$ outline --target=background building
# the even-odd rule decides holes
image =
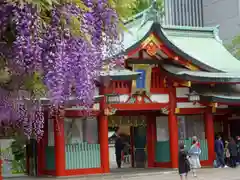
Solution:
[[[165,8],[165,24],[171,25],[188,26],[203,26],[203,5],[202,0],[165,0],[164,4]]]
[[[240,0],[165,0],[164,5],[165,3],[165,24],[170,25],[196,26],[213,26],[220,25],[220,36],[224,43],[229,43],[236,35],[240,34]]]
[[[220,25],[220,36],[222,40],[226,43],[230,42],[233,38],[234,37],[239,34],[240,36],[240,0],[203,0],[203,12],[204,26],[211,26]]]

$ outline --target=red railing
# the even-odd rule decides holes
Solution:
[[[165,76],[162,74],[161,73],[159,68],[158,67],[154,67],[152,70],[151,79],[152,77],[151,81],[151,85],[150,92],[153,93],[167,93],[167,89],[163,86],[165,86],[164,80]]]
[[[107,88],[105,88],[105,94],[117,93],[120,94],[129,94],[131,91],[131,81],[112,81],[109,87]]]

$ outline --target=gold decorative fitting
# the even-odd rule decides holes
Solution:
[[[157,50],[157,46],[152,42],[151,42],[146,46],[146,50],[147,52],[150,56],[154,56],[156,54]]]
[[[137,99],[140,103],[142,100],[142,96],[137,96]]]
[[[213,106],[212,109],[212,113],[216,113],[216,107]]]
[[[150,34],[148,38],[146,38],[146,39],[141,45],[141,46],[143,49],[151,42],[155,44],[156,45],[161,45],[162,43],[156,38],[154,34]]]
[[[186,81],[179,84],[183,85],[181,86],[191,87],[191,81]]]
[[[199,69],[199,68],[189,63],[188,64],[187,62],[186,67],[193,71],[198,71]]]
[[[176,114],[180,113],[180,109],[179,108],[175,108],[175,112]]]
[[[214,102],[216,103],[211,103],[210,106],[212,107],[216,107],[214,108],[218,107],[218,103]]]
[[[111,116],[115,114],[116,113],[116,109],[112,108],[108,108],[110,107],[104,109],[104,115],[109,116]]]

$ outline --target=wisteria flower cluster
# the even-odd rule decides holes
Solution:
[[[76,4],[69,1],[63,4],[56,4],[51,10],[43,12],[33,5],[29,4],[18,5],[9,3],[9,1],[2,1],[0,4],[0,69],[7,69],[8,73],[10,77],[7,83],[0,82],[0,121],[2,126],[15,125],[23,129],[27,136],[35,135],[37,137],[41,137],[43,133],[43,129],[44,118],[40,103],[36,103],[36,89],[45,90],[45,96],[50,99],[52,105],[57,106],[64,104],[72,94],[72,89],[75,89],[74,94],[79,103],[87,107],[92,106],[95,86],[95,81],[98,77],[106,55],[106,51],[102,51],[108,47],[117,47],[119,44],[119,19],[115,9],[110,7],[107,0],[82,0],[87,9],[84,10]],[[29,100],[34,99],[31,105],[26,104],[26,99],[20,92],[27,91],[30,96]],[[39,76],[36,81],[35,75]]]

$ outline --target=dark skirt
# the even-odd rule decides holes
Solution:
[[[179,169],[179,174],[184,174],[189,172],[190,170],[190,164],[187,158],[187,156],[185,152],[179,152],[179,164],[178,171]]]

